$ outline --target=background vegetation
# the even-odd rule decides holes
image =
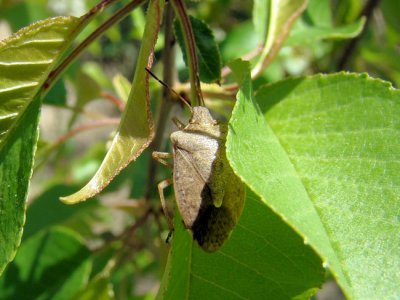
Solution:
[[[267,1],[209,0],[187,2],[189,14],[209,24],[220,52],[202,58],[206,65],[222,66],[222,84],[237,84],[238,100],[232,117],[234,94],[223,91],[216,85],[203,85],[207,105],[220,120],[228,121],[237,134],[228,136],[228,157],[234,169],[249,188],[244,212],[229,242],[216,254],[203,254],[183,228],[177,214],[172,245],[164,243],[169,229],[160,207],[156,184],[171,175],[170,169],[159,167],[156,174],[151,158],[151,150],[170,150],[168,136],[175,128],[170,118],[177,115],[184,119],[188,116],[179,104],[172,103],[157,144],[153,145],[122,171],[101,193],[88,201],[68,206],[57,200],[77,191],[87,184],[99,168],[117,134],[120,119],[128,100],[135,69],[145,62],[139,58],[140,46],[151,42],[151,34],[143,40],[148,4],[142,5],[95,40],[62,74],[43,99],[40,122],[40,136],[36,153],[21,244],[14,261],[9,264],[0,278],[0,299],[151,299],[155,296],[174,299],[199,298],[308,299],[326,282],[337,281],[349,299],[395,299],[400,297],[399,278],[399,196],[399,93],[381,80],[389,82],[395,89],[400,83],[399,44],[400,40],[399,1],[310,0],[267,68],[261,68],[257,78],[250,80],[249,64],[234,60],[241,57],[251,59],[253,69],[262,51],[269,20],[262,7]],[[55,1],[51,0],[0,0],[0,39],[34,22],[53,16],[82,16],[99,2],[94,0]],[[162,77],[166,51],[172,60],[170,81],[174,89],[190,97],[189,76],[180,47],[165,44],[166,30],[161,27],[154,54],[153,71]],[[97,14],[73,42],[75,47],[129,1],[118,2]],[[150,78],[151,108],[154,116],[160,116],[163,88]],[[6,169],[13,163],[6,160],[8,148],[3,143],[0,157]],[[5,218],[2,224],[2,243],[11,231]],[[203,68],[200,80],[213,83],[213,71],[206,73]],[[0,178],[6,185],[14,180],[1,168]],[[28,141],[26,126],[12,133]],[[17,180],[27,184],[30,172],[24,172]],[[173,211],[173,189],[168,189],[166,194]],[[328,232],[329,242],[319,235],[321,228]],[[144,103],[142,108],[132,107],[140,116],[145,110]],[[34,128],[34,115],[25,117]],[[318,218],[307,214],[308,210],[318,212]],[[336,73],[343,70],[367,75]],[[4,188],[0,201],[9,197]],[[228,77],[228,62],[234,75]],[[276,44],[282,31],[273,38]],[[282,181],[286,183],[281,186],[272,183]],[[0,215],[8,209],[2,205]]]

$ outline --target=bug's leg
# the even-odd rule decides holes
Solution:
[[[167,209],[166,204],[164,193],[164,189],[173,183],[171,179],[167,179],[163,181],[161,181],[158,185],[158,190],[161,204],[164,214],[166,217],[169,229],[169,231],[168,235],[166,239],[166,243],[168,243],[172,235],[173,231],[173,224],[172,217],[169,213]],[[158,162],[170,168],[173,168],[173,165],[164,159],[169,159],[173,157],[174,156],[170,153],[153,151],[152,154],[153,159],[154,159]]]
[[[165,159],[171,158],[173,157],[171,153],[163,152],[159,152],[155,151],[153,152],[152,153],[152,158],[156,160],[158,162],[170,168],[172,168],[172,164],[166,161]]]
[[[169,240],[172,235],[173,229],[173,224],[172,217],[169,213],[167,209],[166,204],[164,193],[164,189],[171,185],[172,183],[172,179],[168,179],[161,181],[158,185],[158,190],[160,198],[161,205],[164,213],[166,217],[169,229],[169,233],[167,238],[166,240],[167,244]]]
[[[173,230],[170,230],[167,237],[165,241],[168,245],[173,234],[174,228],[171,229]]]

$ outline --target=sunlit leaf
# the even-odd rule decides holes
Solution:
[[[146,25],[140,51],[137,60],[136,69],[129,98],[118,129],[110,148],[100,167],[88,184],[79,191],[69,196],[60,198],[63,202],[71,204],[83,201],[97,194],[108,185],[111,180],[124,168],[132,161],[135,160],[150,143],[154,135],[150,109],[149,105],[148,84],[148,75],[144,68],[151,67],[154,46],[156,42],[161,20],[164,3],[162,0],[154,0],[149,3],[146,19]]]
[[[77,18],[59,17],[35,23],[0,42],[0,192],[0,274],[3,270],[5,265],[15,256],[15,252],[20,242],[25,215],[25,201],[33,164],[33,158],[36,148],[38,132],[38,118],[41,101],[37,95],[39,89],[68,43],[78,22]]]
[[[17,33],[4,40],[0,41],[0,146],[6,137],[8,132],[16,122],[20,114],[23,113],[36,94],[67,44],[66,42],[71,35],[73,30],[77,24],[78,19],[70,17],[59,17],[38,22],[17,32]]]
[[[114,89],[116,92],[119,98],[125,103],[126,103],[129,97],[129,93],[131,88],[131,84],[122,74],[118,74],[114,76],[112,81]]]
[[[252,15],[253,13],[253,18],[252,18],[255,31],[258,35],[260,40],[262,41],[266,39],[268,28],[268,22],[270,11],[271,0],[254,0],[253,3],[253,8]]]
[[[252,72],[252,76],[256,76],[270,63],[277,53],[288,34],[294,22],[307,6],[307,0],[259,0],[255,2],[257,6],[267,9],[268,15],[266,19],[258,19],[262,17],[262,15],[256,13],[253,17],[254,23],[257,24],[257,31],[265,33],[265,35],[262,39],[263,43],[263,49],[259,59]],[[264,22],[264,28],[261,27],[261,22]]]
[[[317,251],[324,261],[324,266],[329,267],[346,294],[350,299],[385,299],[399,297],[400,259],[398,254],[400,245],[400,225],[398,213],[400,209],[400,156],[400,95],[398,91],[390,88],[388,84],[360,75],[342,73],[328,76],[320,75],[308,78],[291,79],[267,86],[259,91],[256,98],[262,109],[255,102],[249,90],[242,89],[232,116],[227,145],[228,156],[234,169],[247,184],[279,215],[304,237],[304,243],[309,244]]]

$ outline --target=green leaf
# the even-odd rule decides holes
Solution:
[[[117,74],[113,77],[112,81],[113,87],[117,94],[120,99],[125,103],[126,103],[128,99],[131,86],[131,85],[127,78],[125,77],[121,74]]]
[[[196,45],[199,64],[199,72],[200,80],[206,83],[218,82],[221,78],[221,72],[222,64],[218,47],[214,39],[214,36],[207,24],[200,20],[190,16],[190,21],[193,31]],[[187,65],[187,60],[183,35],[179,21],[177,19],[174,23],[174,27],[178,42],[182,50],[184,60]]]
[[[371,47],[363,47],[360,49],[360,53],[359,57],[364,61],[363,65],[369,69],[373,74],[378,74],[382,77],[393,82],[395,86],[400,87],[400,62],[398,54],[395,46],[387,46],[384,50],[379,46],[373,46]],[[364,68],[363,66],[359,65],[358,68]],[[370,37],[373,39],[375,37]]]
[[[337,3],[334,8],[335,13],[334,18],[335,23],[341,24],[342,23],[347,23],[352,22],[358,18],[362,12],[364,4],[366,4],[362,2],[357,0],[351,0],[347,1],[342,1]],[[388,2],[383,0],[379,7],[382,7],[384,2]],[[318,0],[314,0],[312,1],[316,1]]]
[[[13,136],[3,146],[0,151],[0,209],[1,213],[0,222],[0,273],[2,273],[5,267],[14,257],[21,240],[23,226],[25,219],[26,200],[29,182],[32,173],[34,152],[36,151],[36,145],[38,137],[38,122],[40,102],[37,98],[28,108],[20,119],[17,127],[15,127]]]
[[[111,89],[112,87],[110,80],[110,79],[103,68],[99,63],[89,61],[85,61],[80,67],[80,71],[91,78],[93,80],[103,89]],[[74,73],[73,76],[74,77],[70,79],[73,80],[77,77]]]
[[[320,24],[316,23],[310,18],[302,18],[297,22],[286,41],[285,45],[290,46],[301,44],[301,45],[308,44],[321,40],[332,39],[349,39],[358,36],[361,32],[365,24],[365,18],[363,17],[358,20],[352,23],[335,27],[331,25]]]
[[[385,19],[386,26],[388,26],[393,27],[398,33],[400,30],[400,25],[398,21],[398,18],[397,13],[400,9],[400,2],[396,1],[385,0],[387,1],[382,1],[382,3],[380,3],[380,9],[382,9],[382,12]]]
[[[326,27],[332,26],[332,9],[330,0],[308,0],[307,8],[300,18],[299,20],[306,19],[311,23],[317,26]]]
[[[73,206],[67,206],[59,201],[56,200],[62,195],[72,192],[77,188],[63,185],[55,185],[50,187],[35,199],[32,202],[28,207],[26,214],[26,223],[24,227],[23,240],[25,240],[45,228],[56,225],[62,225],[70,228],[78,222],[79,226],[73,226],[82,235],[83,228],[82,223],[88,222],[89,217],[91,213],[95,213],[99,205],[98,201],[92,201],[86,202]]]
[[[75,76],[76,80],[76,85],[75,83],[77,100],[76,107],[81,108],[83,107],[92,100],[100,98],[100,93],[102,88],[97,81],[88,74],[82,69],[80,69]]]
[[[86,72],[85,68],[81,68],[75,73],[73,78],[75,85],[76,98],[75,109],[68,123],[68,128],[72,128],[76,121],[79,117],[81,113],[82,108],[89,103],[94,100],[100,98],[100,94],[102,87],[96,79],[101,76],[100,72],[95,75],[97,76],[92,76],[91,72]]]
[[[97,194],[106,187],[117,174],[131,162],[137,158],[150,143],[154,136],[153,125],[149,104],[148,85],[148,75],[144,68],[152,66],[152,55],[157,36],[160,26],[164,4],[164,0],[152,0],[149,4],[145,31],[137,61],[136,69],[129,98],[118,129],[110,147],[100,167],[87,185],[77,192],[71,195],[61,198],[62,201],[68,204],[73,204],[87,199]]]
[[[252,18],[254,26],[255,31],[258,35],[260,39],[260,40],[264,41],[267,35],[269,18],[270,11],[271,0],[254,0],[253,3],[253,9],[252,14],[253,18]]]
[[[254,30],[254,27],[252,23],[248,21],[246,21],[236,25],[234,28],[233,28],[227,32],[227,36],[226,37],[221,44],[221,53],[224,61],[230,61],[241,57],[255,50],[260,43],[258,36]]]
[[[24,28],[11,36],[0,42],[0,111],[0,148],[7,135],[9,130],[17,123],[18,117],[26,108],[32,100],[47,77],[62,52],[66,46],[66,42],[71,35],[73,30],[77,24],[79,19],[70,17],[58,17],[45,20],[35,23],[28,27]]]
[[[32,172],[33,158],[36,148],[38,130],[37,126],[40,104],[40,99],[36,96],[37,92],[66,46],[66,42],[72,34],[78,19],[74,18],[60,17],[38,22],[22,30],[0,42],[0,184],[0,209],[1,213],[0,224],[0,273],[2,272],[6,264],[13,259],[16,250],[20,242],[25,215],[25,203],[29,180]]]
[[[49,299],[56,300],[69,299],[87,284],[91,269],[91,262],[88,258],[90,253],[87,248],[83,245],[79,237],[74,232],[61,228],[56,228],[49,231],[41,232],[25,242],[20,249],[13,263],[9,265],[6,271],[0,280],[0,293],[3,299]]]
[[[319,40],[334,39],[349,39],[358,36],[361,32],[364,26],[365,22],[365,18],[360,18],[359,20],[350,24],[334,27],[322,28],[324,27],[313,27],[309,25],[305,25],[301,28],[296,28],[296,30],[293,30],[292,33],[288,39],[286,45],[290,46],[298,44],[305,44],[314,42]]]
[[[400,242],[400,226],[399,217],[400,205],[399,144],[400,118],[400,94],[386,83],[365,76],[341,73],[327,76],[322,75],[283,81],[263,88],[256,94],[261,110],[252,98],[251,92],[242,87],[231,121],[231,128],[227,142],[228,156],[234,169],[249,186],[266,203],[304,237],[304,242],[309,244],[317,251],[338,281],[347,296],[352,299],[382,299],[397,298],[400,294],[399,284],[400,278],[400,259],[398,253]]]
[[[143,10],[139,9],[135,9],[130,15],[130,17],[134,25],[132,29],[130,34],[132,38],[139,40],[140,40],[143,35],[144,30],[146,21],[145,18],[145,16]]]
[[[64,106],[66,105],[67,97],[67,93],[63,78],[59,80],[57,80],[49,91],[45,96],[43,99],[43,103],[58,106]]]
[[[303,240],[287,225],[278,217],[254,194],[248,191],[244,211],[230,238],[219,251],[212,254],[204,252],[193,240],[188,231],[184,229],[181,218],[176,214],[174,235],[166,269],[158,295],[159,299],[274,299],[289,299],[302,295],[309,295],[315,292],[322,284],[325,271],[319,258],[314,253],[309,246],[304,245]],[[297,299],[308,299],[308,297],[300,297]]]
[[[72,300],[110,300],[115,299],[113,290],[108,277],[103,276],[99,276],[94,279],[81,291],[72,298]]]
[[[12,30],[15,31],[27,26],[37,20],[45,19],[51,16],[50,11],[46,8],[47,4],[43,1],[33,0],[26,0],[22,2],[16,1],[0,1],[0,18],[8,21],[11,26]]]
[[[285,43],[286,46],[310,44],[321,40],[334,39],[346,39],[353,38],[360,34],[365,24],[365,18],[363,17],[351,23],[337,26],[333,25],[331,13],[331,2],[328,0],[310,0],[306,10],[294,25]]]
[[[268,10],[268,15],[265,20],[264,28],[261,28],[261,22],[259,14],[253,16],[254,23],[258,24],[256,28],[258,32],[265,32],[265,36],[262,38],[263,44],[263,49],[257,63],[252,71],[252,78],[260,74],[272,60],[278,52],[290,30],[294,22],[307,6],[307,0],[260,0],[256,2],[257,7],[263,7]]]

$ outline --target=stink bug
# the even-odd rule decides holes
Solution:
[[[193,237],[204,250],[210,252],[218,250],[228,238],[239,218],[243,209],[245,196],[245,186],[234,173],[226,157],[225,142],[228,128],[226,124],[219,124],[211,115],[207,107],[197,106],[190,108],[192,115],[186,127],[181,122],[176,122],[179,130],[172,133],[170,137],[173,148],[173,181],[176,203],[186,228],[192,231]],[[163,207],[165,207],[163,189],[171,183],[170,179],[160,183],[158,187]],[[165,164],[164,158],[171,157],[170,153],[153,152],[153,158]]]

